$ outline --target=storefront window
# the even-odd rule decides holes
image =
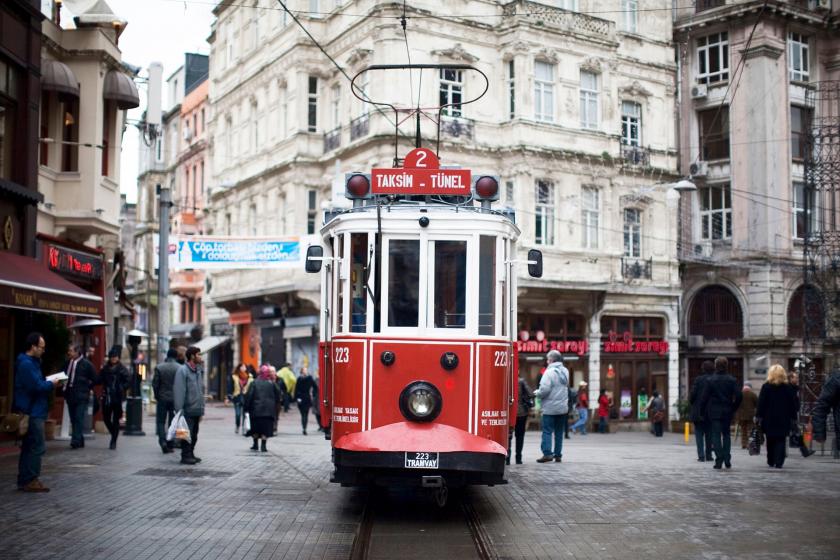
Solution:
[[[417,327],[419,314],[419,284],[420,244],[419,240],[391,240],[389,244],[388,313],[388,326],[397,327]]]

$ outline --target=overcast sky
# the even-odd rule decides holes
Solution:
[[[209,53],[209,46],[206,40],[210,33],[210,26],[213,20],[212,10],[217,2],[213,0],[106,0],[115,14],[129,22],[119,41],[123,61],[142,68],[141,77],[147,76],[147,68],[152,61],[162,62],[164,80],[183,63],[185,52]],[[138,130],[129,124],[124,135],[122,146],[120,186],[123,193],[127,194],[130,201],[136,200],[136,188],[138,168]],[[139,120],[146,104],[145,93],[145,84],[140,84],[141,107],[128,111],[128,119]],[[66,12],[71,1],[65,3],[62,21],[72,22],[72,14]],[[75,0],[80,4],[86,4],[85,0]]]

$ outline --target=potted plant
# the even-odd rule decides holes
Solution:
[[[685,423],[689,424],[690,433],[693,433],[693,425],[690,421],[690,417],[691,405],[689,401],[684,399],[679,399],[673,407],[676,409],[678,420],[671,420],[671,431],[677,433],[683,433],[685,428]]]

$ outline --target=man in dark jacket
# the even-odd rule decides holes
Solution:
[[[698,461],[710,461],[713,459],[712,452],[712,444],[709,423],[705,417],[700,405],[700,401],[705,390],[707,384],[714,370],[714,365],[712,361],[707,360],[702,363],[701,370],[701,374],[695,380],[690,392],[689,400],[691,407],[690,414],[695,430],[695,438],[698,456]]]
[[[302,431],[303,435],[307,435],[308,415],[310,409],[313,403],[313,396],[317,394],[316,383],[314,379],[308,372],[306,366],[302,366],[300,375],[297,379],[295,386],[295,390],[294,397],[297,403],[301,415]]]
[[[195,456],[194,451],[197,441],[200,421],[204,414],[205,405],[204,396],[204,374],[202,365],[203,361],[199,348],[192,346],[186,349],[185,355],[186,363],[178,368],[175,377],[173,396],[173,405],[176,411],[181,411],[189,427],[191,442],[181,441],[181,463],[191,465],[201,462],[201,459]]]
[[[738,389],[737,379],[727,373],[728,365],[728,360],[722,356],[715,359],[714,365],[715,371],[707,383],[701,398],[701,409],[710,423],[711,436],[715,457],[714,469],[721,469],[724,463],[727,469],[731,468],[731,451],[730,428],[734,413],[740,405],[743,396]]]
[[[64,392],[64,399],[67,406],[71,427],[71,448],[76,449],[84,447],[84,439],[83,432],[85,415],[89,402],[91,388],[96,378],[96,372],[93,364],[84,357],[82,347],[70,344],[67,353],[68,360],[65,364],[64,371],[68,377]]]
[[[164,363],[159,364],[155,367],[152,385],[156,404],[156,431],[161,449],[164,454],[173,452],[174,442],[167,442],[166,437],[167,429],[171,423],[174,416],[173,394],[175,374],[180,366],[176,361],[178,353],[176,349],[170,348]]]
[[[813,436],[816,441],[821,443],[825,441],[827,436],[827,417],[829,413],[833,411],[835,430],[840,426],[840,370],[836,368],[825,382],[822,388],[821,393],[812,412],[812,420]],[[833,452],[836,456],[838,449],[834,449]]]
[[[101,395],[103,420],[111,436],[109,448],[115,451],[119,434],[119,423],[123,413],[122,403],[125,398],[130,382],[130,375],[127,369],[120,361],[122,350],[120,346],[113,346],[108,353],[108,360],[101,370],[96,380],[96,384],[103,385],[103,390]]]
[[[39,480],[41,469],[41,459],[46,450],[44,426],[48,411],[48,397],[57,382],[45,381],[40,368],[40,359],[45,349],[45,341],[40,333],[35,332],[28,335],[26,339],[26,351],[18,356],[15,365],[14,398],[13,411],[29,414],[29,426],[21,445],[17,483],[18,489],[27,492],[48,492],[49,488],[45,487]]]

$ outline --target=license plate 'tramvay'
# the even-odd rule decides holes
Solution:
[[[439,469],[439,453],[425,452],[405,452],[405,468],[424,469]]]

